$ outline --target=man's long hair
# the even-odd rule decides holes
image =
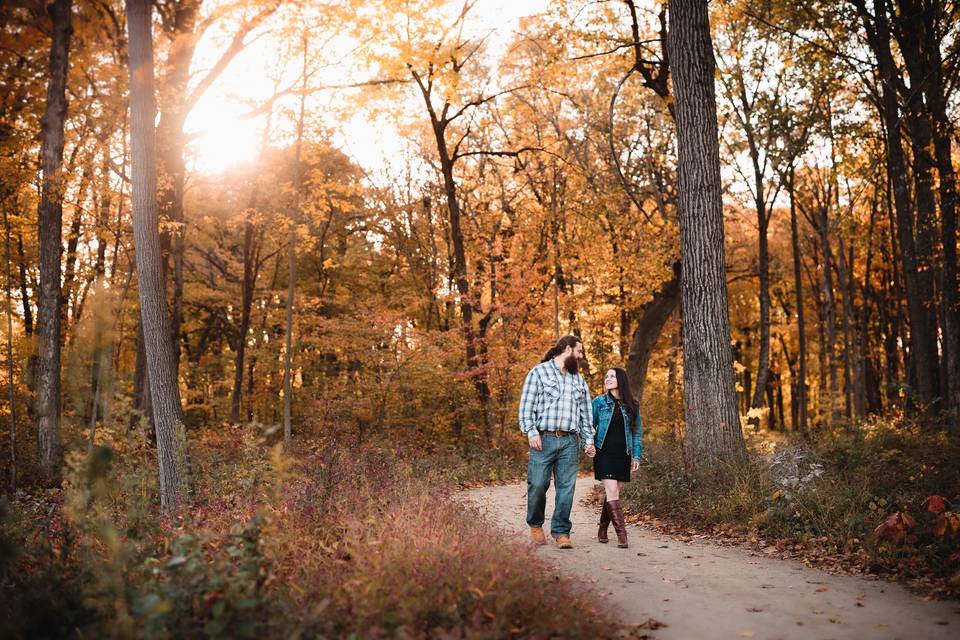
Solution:
[[[617,367],[612,368],[616,375],[618,391],[620,396],[620,400],[626,408],[631,425],[631,429],[635,434],[636,430],[636,418],[639,413],[639,409],[638,404],[632,394],[627,374],[625,370]]]
[[[578,337],[574,335],[567,335],[560,338],[557,342],[554,347],[547,351],[540,363],[546,362],[560,354],[568,347],[575,348],[576,345],[582,343],[582,340]]]

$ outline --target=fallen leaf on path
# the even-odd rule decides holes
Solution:
[[[753,607],[750,607],[746,608],[746,611],[751,612],[761,612],[764,610],[761,608]]]
[[[667,627],[668,625],[655,619],[651,617],[646,622],[638,624],[637,627],[652,630],[654,630]]]
[[[825,587],[820,587],[815,590],[815,592],[825,592],[829,590],[828,587],[827,587],[823,586]]]
[[[836,617],[830,617],[829,620],[831,623],[838,624],[845,624],[845,622],[842,618]]]

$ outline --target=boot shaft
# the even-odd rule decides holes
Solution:
[[[619,500],[606,502],[610,515],[610,519],[614,527],[618,541],[618,547],[623,548],[628,548],[626,526],[621,504]]]

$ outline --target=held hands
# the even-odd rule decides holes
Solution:
[[[592,444],[586,447],[584,451],[588,457],[593,458],[596,454],[596,450],[595,446]]]
[[[639,468],[640,464],[640,460],[641,459],[633,457],[631,463],[631,471],[636,472]]]

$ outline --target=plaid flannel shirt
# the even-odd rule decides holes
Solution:
[[[586,447],[594,444],[594,431],[591,398],[584,378],[579,374],[573,375],[562,372],[551,359],[534,367],[527,375],[522,388],[519,409],[519,430],[531,439],[541,431],[572,431],[580,434],[583,439],[582,445]]]

